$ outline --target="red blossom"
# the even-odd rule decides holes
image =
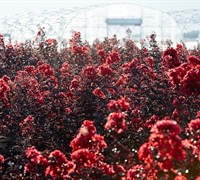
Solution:
[[[91,92],[96,96],[100,98],[105,99],[106,99],[106,95],[102,92],[104,91],[101,91],[101,89],[99,87],[95,89]]]
[[[165,170],[165,171],[173,169],[174,165],[173,166],[173,161],[168,159],[166,160],[165,160],[161,162],[159,162],[157,163],[160,169]]]
[[[108,65],[104,64],[102,65],[100,65],[97,70],[98,70],[98,74],[101,76],[105,76],[105,77],[113,75],[114,72],[113,69],[111,69]]]
[[[159,119],[159,117],[155,115],[152,116],[152,117],[147,120],[146,121],[144,125],[143,126],[145,127],[152,128],[152,127]]]
[[[176,46],[176,50],[178,55],[183,54],[185,51],[185,49],[183,45],[181,44],[177,44]]]
[[[178,119],[180,114],[179,110],[177,109],[175,109],[172,114],[172,118],[174,119]]]
[[[3,79],[2,77],[0,80],[0,99],[1,101],[5,101],[7,104],[8,100],[8,97],[7,96],[10,90],[10,88],[7,82],[4,80],[6,78]]]
[[[38,72],[39,72],[45,75],[46,76],[54,76],[54,71],[50,65],[46,63],[44,64],[42,64],[38,66]]]
[[[66,157],[62,152],[58,150],[54,150],[54,151],[50,153],[49,158],[50,159],[50,163],[54,164],[54,163],[62,165],[62,164],[67,162],[68,161]]]
[[[172,134],[176,135],[180,134],[181,130],[180,126],[178,125],[176,121],[170,120],[160,120],[162,121],[158,121],[151,129],[151,132],[154,133],[165,133],[169,134],[173,135]]]
[[[188,128],[186,128],[186,132],[187,132],[189,136],[188,139],[184,140],[184,144],[187,149],[192,149],[192,154],[197,157],[200,162],[200,118],[196,117],[198,118],[191,120],[188,124]]]
[[[107,108],[111,111],[117,111],[119,109],[119,105],[117,101],[115,100],[110,100],[108,104],[107,103]]]
[[[146,59],[146,60],[150,66],[151,67],[155,66],[154,65],[154,61],[153,57],[150,57]]]
[[[4,162],[5,161],[4,156],[0,154],[0,171],[2,169],[2,165]]]
[[[92,66],[90,65],[88,66],[84,69],[82,73],[84,73],[82,74],[88,78],[88,79],[92,80],[96,79],[97,75],[96,69]]]
[[[50,38],[46,40],[47,45],[50,46],[58,44],[57,43],[56,39],[55,39]]]
[[[117,51],[113,51],[113,53],[112,51],[106,59],[106,64],[108,64],[108,65],[112,63],[118,62],[120,60],[119,53]]]
[[[78,77],[74,77],[74,78],[71,82],[70,86],[70,90],[77,89],[78,88],[80,83]]]
[[[95,152],[100,152],[107,147],[107,145],[104,139],[104,137],[98,134],[94,134],[96,135],[92,136],[91,141],[92,142],[91,145],[92,143],[92,148],[90,149],[94,149],[97,151]]]
[[[26,118],[21,122],[20,121],[19,127],[20,125],[22,135],[27,135],[31,136],[31,133],[32,135],[35,131],[34,126],[34,117],[32,115],[28,115],[30,116],[26,116],[28,117]]]
[[[67,114],[69,114],[73,111],[69,108],[65,108],[66,115]]]
[[[176,86],[180,84],[181,79],[180,79],[178,71],[175,69],[170,69],[168,73],[169,79],[172,84],[172,85]]]
[[[126,72],[130,72],[133,68],[136,68],[139,62],[139,59],[137,58],[135,58],[130,61],[130,62],[122,64],[122,70],[123,68],[124,72],[128,73]]]
[[[134,166],[130,169],[127,171],[125,179],[124,177],[123,180],[138,180],[140,177],[141,179],[144,178],[145,175],[143,171],[144,171],[144,167],[141,165],[136,165]]]
[[[75,54],[76,56],[76,54],[81,56],[85,56],[88,55],[88,48],[85,46],[78,46],[76,45],[72,47],[72,54]]]
[[[27,148],[26,152],[26,156],[29,160],[30,161],[29,163],[25,165],[24,171],[25,173],[28,172],[34,172],[38,164],[39,165],[43,165],[41,166],[46,167],[48,163],[47,158],[43,156],[41,152],[37,151],[37,149],[33,146],[28,148]]]
[[[103,162],[99,161],[98,163],[98,167],[101,171],[103,174],[108,175],[114,175],[116,173],[113,167],[113,166]]]
[[[5,74],[2,78],[2,80],[8,83],[8,85],[11,81],[12,82],[10,77],[9,77],[6,75]]]
[[[178,106],[180,104],[178,100],[176,99],[174,99],[172,103],[174,106]]]
[[[96,129],[94,125],[93,121],[87,120],[85,120],[82,125],[79,131],[81,135],[85,136],[89,136],[90,137],[94,135],[96,131]]]
[[[100,49],[102,50],[98,50],[97,54],[101,57],[101,60],[104,64],[106,61],[106,53],[104,49]]]
[[[145,161],[147,163],[149,163],[151,161],[152,163],[153,155],[151,153],[151,147],[149,143],[144,143],[140,148],[138,152],[138,155],[139,159]]]
[[[4,44],[4,35],[2,34],[0,34],[0,45]]]
[[[81,33],[76,31],[75,31],[73,35],[74,40],[78,40],[81,36]]]
[[[198,119],[191,120],[188,125],[189,129],[189,131],[194,133],[200,130],[200,118],[196,118]]]
[[[31,75],[35,75],[37,72],[37,68],[36,70],[35,66],[26,66],[25,69],[25,71],[29,73]]]
[[[154,164],[156,163],[160,169],[160,170],[164,171],[168,171],[174,169],[175,163],[178,161],[183,161],[186,157],[186,153],[184,149],[183,150],[184,145],[181,138],[177,135],[181,133],[181,129],[178,124],[174,121],[170,120],[163,120],[156,122],[154,126],[151,129],[151,133],[152,133],[149,138],[149,142],[143,144],[140,148],[138,152],[139,159],[144,161],[146,163],[146,167],[150,167]]]
[[[90,167],[95,166],[96,166],[97,161],[98,163],[97,158],[97,156],[93,153],[91,152],[87,149],[81,149],[74,151],[71,155],[72,161],[76,164],[80,166]]]
[[[187,58],[188,62],[194,66],[199,65],[200,65],[200,59],[198,57],[191,55],[190,54]]]
[[[126,110],[126,111],[130,109],[130,103],[126,101],[126,98],[125,97],[121,97],[121,98],[117,100],[117,101],[119,105],[121,110]]]
[[[55,151],[51,152],[48,158],[49,158],[49,163],[50,165],[46,168],[45,173],[46,176],[49,175],[53,177],[54,178],[65,178],[69,177],[69,174],[73,172],[75,168],[75,164],[71,161],[68,161],[66,157],[62,152],[58,150],[53,150]]]
[[[200,92],[200,78],[199,80],[200,74],[200,65],[197,65],[197,61],[193,59],[195,59],[195,57],[188,56],[190,57],[187,58],[191,61],[192,58],[196,63],[193,62],[193,64],[191,63],[184,63],[177,67],[170,69],[168,72],[169,79],[172,85],[176,87],[180,87],[180,91],[187,95],[194,94],[199,94]]]
[[[73,151],[75,151],[79,149],[87,148],[92,151],[96,153],[98,153],[103,149],[107,147],[107,145],[105,141],[104,142],[104,137],[100,135],[96,134],[96,129],[93,122],[89,120],[85,120],[82,125],[77,136],[71,141],[70,146],[72,147]]]
[[[184,176],[182,175],[178,175],[173,179],[176,180],[186,180],[188,179]]]
[[[61,69],[60,67],[60,72],[63,74],[68,72],[69,68],[69,64],[66,62],[65,61],[62,65]]]
[[[165,57],[169,55],[173,58],[175,58],[176,60],[177,56],[177,52],[174,48],[170,47],[171,48],[167,48],[163,53],[163,57]]]
[[[37,66],[41,66],[43,63],[40,59],[37,63]]]
[[[14,88],[15,90],[19,90],[19,87],[26,90],[26,92],[25,94],[28,100],[33,102],[34,101],[40,104],[43,104],[44,102],[44,98],[40,89],[40,85],[38,81],[36,76],[29,75],[26,71],[18,71],[14,81]]]
[[[116,86],[119,86],[127,84],[127,82],[129,78],[130,77],[126,74],[123,74],[123,75],[119,77],[116,83]]]
[[[105,129],[111,129],[115,131],[119,134],[123,132],[124,131],[126,127],[125,118],[125,114],[116,112],[113,112],[112,114],[111,112],[107,118],[107,123],[104,125]]]
[[[178,67],[181,63],[179,59],[178,58],[177,51],[173,48],[167,48],[163,53],[163,62],[162,62],[164,67],[166,67],[168,69],[175,68],[173,67]]]
[[[4,163],[4,159],[3,155],[0,155],[0,163]]]
[[[125,97],[121,97],[121,98],[116,101],[117,100],[110,100],[110,101],[107,105],[108,109],[111,110],[123,110],[121,111],[125,110],[129,110],[130,106],[129,102],[126,101]]]
[[[40,152],[33,146],[28,148],[27,147],[26,154],[27,158],[31,160],[29,161],[35,165],[41,164],[42,165],[46,165],[47,163],[47,159],[43,156],[41,152]]]
[[[107,88],[107,92],[108,92],[113,95],[117,94],[116,93],[116,91],[112,88]]]
[[[69,40],[69,44],[72,46],[77,44],[78,42],[79,40],[80,42],[81,34],[80,32],[75,32],[77,31],[73,32],[72,39]]]
[[[182,90],[185,94],[189,94],[193,93],[196,94],[200,94],[200,77],[199,79],[200,75],[200,65],[199,68],[189,70],[181,81],[180,83],[182,84]]]
[[[102,50],[98,50],[98,55],[102,57],[102,58],[105,57],[106,54],[104,49],[100,49]]]
[[[130,123],[131,127],[132,127],[136,130],[140,131],[142,127],[143,123],[141,118],[133,118]]]

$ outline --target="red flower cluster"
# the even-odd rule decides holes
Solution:
[[[110,129],[115,131],[119,134],[123,132],[124,130],[125,132],[126,126],[125,119],[125,115],[124,113],[114,112],[112,113],[110,113],[107,118],[107,123],[104,125],[105,129]]]
[[[2,164],[3,164],[5,160],[3,156],[1,154],[0,156],[0,171],[2,168]]]
[[[0,34],[0,45],[4,44],[4,35],[2,34]]]
[[[106,97],[106,96],[103,91],[102,92],[100,88],[97,88],[93,90],[92,93],[96,96],[100,98],[105,99]]]
[[[4,79],[5,78],[1,78],[0,81],[0,101],[2,101],[6,103],[8,103],[8,97],[7,96],[10,90],[10,88],[8,84]]]
[[[170,81],[175,87],[179,87],[180,85],[181,89],[180,90],[184,93],[188,95],[193,94],[199,94],[200,92],[200,62],[199,64],[200,60],[197,57],[193,56],[188,56],[188,63],[184,63],[177,67],[173,68],[169,70],[168,74]]]
[[[176,121],[168,120],[164,120],[160,121],[156,122],[156,123],[151,129],[151,133],[160,134],[172,135],[176,135],[180,134],[181,130],[181,128],[179,126]]]
[[[81,149],[79,149],[75,151],[71,154],[71,157],[73,161],[74,162],[80,166],[87,167],[92,167],[97,166],[98,159],[97,155],[85,148]]]
[[[25,71],[30,75],[36,75],[37,71],[38,70],[34,67],[36,66],[26,66],[24,70]]]
[[[29,162],[30,163],[26,164],[24,171],[25,173],[30,172],[37,174],[38,169],[39,171],[43,170],[45,174],[46,177],[50,176],[54,179],[61,178],[65,179],[69,177],[69,174],[73,172],[75,168],[75,164],[71,161],[68,161],[66,157],[62,152],[58,150],[54,150],[54,151],[50,153],[48,157],[45,156],[40,152],[35,149],[35,147],[30,147],[27,149],[26,156],[29,160]]]
[[[122,66],[122,70],[123,68],[124,72],[128,73],[131,72],[132,69],[137,67],[139,65],[139,61],[138,58],[136,58],[132,59],[130,62],[124,63]]]
[[[57,40],[55,39],[50,38],[46,40],[47,45],[49,46],[53,46],[57,44]]]
[[[72,54],[77,55],[83,56],[83,57],[88,55],[88,48],[85,46],[73,46],[72,49]]]
[[[181,44],[177,44],[176,47],[177,54],[178,56],[184,54],[185,53],[185,49],[183,45]]]
[[[102,64],[104,65],[100,65],[97,70],[98,70],[98,74],[101,76],[108,77],[113,75],[114,73],[113,69],[108,66],[110,65]]]
[[[81,36],[81,34],[82,33],[78,32],[75,31],[72,36],[73,37],[69,40],[69,44],[72,46],[76,45],[80,40]]]
[[[112,51],[106,59],[106,64],[109,64],[107,65],[118,62],[120,60],[119,53],[117,51],[113,51],[113,53]]]
[[[145,178],[144,167],[141,165],[136,165],[134,166],[130,169],[127,171],[126,176],[126,177],[122,179],[124,180],[132,180],[143,179]]]
[[[118,79],[116,83],[116,86],[120,86],[119,87],[127,84],[128,79],[129,81],[130,76],[126,74],[122,74],[124,75],[121,75]],[[122,86],[122,88],[123,88],[123,87]]]
[[[200,59],[197,57],[193,55],[189,55],[187,58],[187,59],[189,63],[190,64],[195,67],[196,65],[200,65]]]
[[[35,132],[34,125],[34,117],[31,115],[30,115],[26,118],[21,122],[20,121],[19,127],[20,125],[22,135],[24,136],[28,136],[29,137],[26,137],[30,139],[32,134],[36,133]]]
[[[92,66],[91,65],[87,66],[83,71],[82,74],[87,77],[87,79],[91,80],[95,80],[97,76],[97,72],[95,68]]]
[[[18,71],[14,81],[15,85],[14,84],[14,89],[19,92],[25,90],[24,95],[26,95],[27,99],[27,100],[34,101],[41,103],[43,103],[43,97],[42,93],[40,89],[40,85],[36,78],[37,77],[30,74],[29,75],[27,71]]]
[[[196,158],[197,156],[197,158],[200,163],[200,118],[196,118],[196,119],[191,120],[188,125],[188,128],[186,128],[187,133],[189,133],[189,138],[185,140],[184,139],[184,144],[187,149],[192,149],[192,153]]]
[[[126,127],[125,115],[126,115],[124,111],[126,111],[130,110],[130,103],[126,101],[126,98],[124,97],[119,98],[121,99],[115,100],[110,100],[110,101],[107,105],[108,110],[112,111],[116,111],[114,112],[113,112],[108,115],[106,124],[104,125],[105,129],[110,129],[118,133],[119,134],[125,131]]]
[[[100,57],[101,57],[101,60],[104,64],[106,61],[106,53],[104,49],[100,49],[102,50],[98,50],[98,52],[97,52]]]
[[[45,75],[46,76],[54,76],[54,71],[50,65],[46,63],[44,64],[42,64],[38,66],[38,72]]]
[[[183,148],[183,144],[181,139],[179,136],[181,129],[177,123],[177,122],[170,120],[161,120],[156,123],[151,129],[151,133],[152,133],[149,138],[149,142],[146,143],[141,146],[138,153],[139,157],[139,159],[144,161],[146,164],[146,169],[153,168],[153,166],[156,170],[156,171],[160,169],[162,171],[171,171],[176,168],[176,163],[179,162],[183,161],[186,157],[186,153]],[[156,169],[158,165],[159,169]]]
[[[104,150],[107,146],[106,142],[104,141],[104,137],[98,134],[96,134],[96,129],[94,126],[92,121],[86,120],[85,120],[79,131],[79,134],[71,141],[70,146],[71,146],[73,151],[72,152],[71,156],[72,160],[76,165],[76,170],[74,170],[80,174],[84,173],[84,169],[87,168],[94,168],[99,170],[102,174],[109,175],[116,174],[124,171],[123,167],[119,165],[115,169],[113,165],[110,165],[104,162],[104,157],[102,154],[102,150]],[[90,174],[89,175],[88,173],[87,178],[89,178]]]
[[[162,62],[164,67],[167,69],[169,69],[177,67],[181,64],[180,60],[178,58],[177,51],[173,48],[171,47],[167,49],[163,52],[163,62]]]
[[[73,151],[75,151],[79,149],[83,149],[86,148],[92,151],[93,152],[97,153],[97,154],[102,151],[102,149],[106,148],[107,146],[106,142],[104,140],[103,136],[96,134],[96,129],[93,122],[89,120],[85,120],[82,125],[77,136],[71,141],[70,146],[71,146]]]
[[[138,48],[132,39],[126,39],[120,44],[116,37],[103,39],[105,41],[96,40],[92,45],[81,41],[80,33],[75,32],[68,45],[63,43],[63,48],[58,51],[56,42],[52,39],[46,39],[42,28],[38,35],[42,41],[39,46],[34,47],[28,42],[14,45],[10,44],[5,46],[2,39],[0,54],[0,155],[0,179],[121,179],[125,180],[152,179],[198,179],[200,169],[199,165],[200,159],[200,142],[199,79],[200,55],[198,49],[189,51],[179,44],[176,48],[171,48],[171,41],[168,42],[168,48],[163,52],[159,49],[155,34],[151,34],[149,44],[141,43],[142,47]],[[78,135],[74,135],[79,127]]]
[[[110,101],[107,105],[108,109],[111,111],[117,111],[119,110],[124,111],[124,110],[126,111],[130,109],[130,103],[126,101],[125,97],[121,97],[121,98],[116,101],[117,100],[110,100]]]
[[[60,71],[62,74],[63,76],[66,72],[67,74],[69,69],[69,64],[66,62],[65,61],[62,65],[62,68],[61,66]]]
[[[29,162],[30,163],[26,164],[24,171],[25,173],[28,172],[35,172],[38,165],[40,165],[46,167],[48,163],[48,161],[46,157],[42,155],[42,153],[37,150],[34,146],[27,148],[26,152],[26,156],[29,160]]]
[[[55,179],[60,178],[64,179],[69,178],[69,174],[73,172],[74,172],[75,166],[75,165],[72,161],[68,161],[66,157],[62,152],[58,150],[53,150],[55,151],[51,152],[48,158],[49,159],[48,164],[49,164],[45,171],[45,175],[47,176],[49,175]]]

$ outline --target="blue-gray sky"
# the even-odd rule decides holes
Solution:
[[[101,4],[105,2],[107,3],[124,2],[130,2],[150,7],[164,11],[187,10],[185,9],[200,9],[200,1],[198,0],[146,0],[114,0],[63,0],[33,0],[0,0],[0,11],[1,15],[3,14],[10,15],[18,13],[24,13],[32,11],[51,10],[63,8],[65,8],[82,7],[95,4]]]

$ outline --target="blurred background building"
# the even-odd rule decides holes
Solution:
[[[101,39],[115,35],[120,39],[129,36],[137,42],[154,32],[157,34],[157,41],[164,41],[169,39],[176,43],[182,41],[188,43],[189,46],[195,45],[200,39],[200,9],[180,10],[163,11],[161,7],[160,10],[153,7],[147,7],[143,5],[144,3],[137,4],[130,2],[119,2],[121,1],[111,2],[107,1],[103,3],[100,2],[84,4],[84,6],[71,6],[67,8],[56,8],[52,10],[46,9],[45,10],[38,8],[38,10],[30,11],[31,9],[28,12],[24,11],[16,13],[10,13],[0,15],[0,33],[4,33],[8,41],[23,41],[27,39],[32,39],[37,35],[38,28],[43,27],[47,37],[51,38],[55,38],[60,42],[71,37],[72,31],[80,31],[82,35],[82,39],[92,42],[97,38]]]

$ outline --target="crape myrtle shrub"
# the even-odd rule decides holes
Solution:
[[[187,50],[182,44],[177,44],[176,48],[171,47],[171,41],[167,42],[167,48],[162,50],[157,43],[155,34],[150,35],[147,46],[146,41],[141,41],[141,48],[137,47],[131,38],[127,38],[121,43],[116,36],[112,38],[107,38],[103,41],[96,40],[92,45],[81,41],[80,33],[75,32],[69,41],[69,45],[58,51],[56,40],[43,38],[39,46],[35,47],[29,42],[22,44],[4,44],[3,37],[0,37],[0,171],[1,179],[120,179],[124,180],[167,179],[200,179],[200,98],[200,49]]]

